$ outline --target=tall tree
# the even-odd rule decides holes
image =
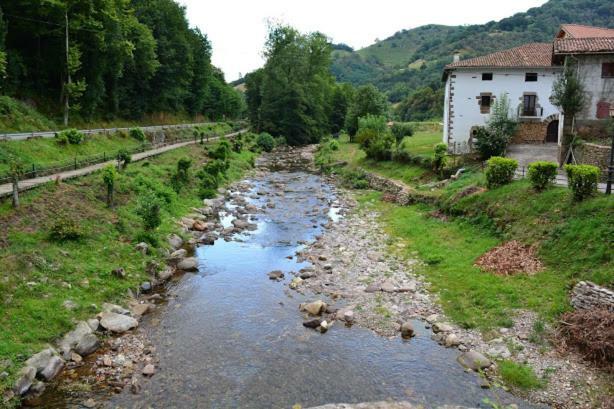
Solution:
[[[367,116],[369,114],[376,116],[385,116],[387,112],[387,102],[385,96],[381,93],[373,85],[369,84],[358,88],[348,109],[345,126],[347,131],[351,137],[355,136],[358,129],[359,118]]]

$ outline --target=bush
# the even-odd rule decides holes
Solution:
[[[329,141],[329,146],[332,151],[338,151],[340,147],[340,145],[338,141],[333,139]]]
[[[518,166],[518,162],[516,160],[512,159],[494,156],[488,160],[488,164],[485,172],[488,188],[495,188],[509,183],[513,180],[514,174]]]
[[[130,154],[127,149],[122,149],[118,152],[117,156],[117,160],[123,169],[125,169],[132,159]]]
[[[379,116],[368,115],[359,119],[359,129],[357,135],[357,140],[366,154],[368,158],[376,160],[389,160],[392,156],[392,148],[395,144],[395,140],[387,126],[385,117]]]
[[[486,160],[494,156],[500,156],[504,154],[509,142],[509,137],[502,133],[492,131],[485,127],[477,127],[475,135],[475,140],[474,144],[482,159]]]
[[[63,144],[74,144],[76,145],[81,143],[85,138],[84,134],[75,129],[68,129],[62,131],[58,134],[56,136],[58,143]]]
[[[265,132],[259,134],[256,140],[256,143],[258,147],[267,152],[271,152],[274,148],[275,146],[275,142],[273,138],[270,134],[269,134]]]
[[[223,138],[212,151],[209,151],[209,157],[223,161],[227,161],[230,157],[231,153],[231,149],[229,141],[227,139]]]
[[[600,175],[600,169],[591,165],[565,165],[565,170],[567,174],[569,187],[572,188],[574,200],[579,201],[583,200],[591,196],[597,192],[597,188]]]
[[[443,143],[435,144],[434,150],[434,154],[433,163],[432,163],[434,171],[441,174],[446,164],[447,150],[448,149],[447,145]]]
[[[145,141],[145,134],[141,128],[135,127],[137,128],[131,128],[129,131],[130,138],[131,137],[141,142]]]
[[[369,187],[369,183],[367,179],[367,175],[364,171],[360,170],[346,170],[341,173],[342,183],[346,186],[355,189],[366,189]]]
[[[498,362],[499,372],[503,380],[508,384],[524,389],[534,389],[542,387],[543,383],[536,375],[531,367],[523,364],[519,364],[509,360],[503,360]]]
[[[203,173],[199,175],[199,177],[201,181],[201,186],[205,189],[211,189],[216,190],[219,186],[219,179],[215,176],[208,173],[203,172]]]
[[[580,310],[565,313],[561,318],[562,325],[559,326],[559,335],[563,338],[565,346],[570,347],[581,353],[583,356],[609,371],[614,373],[614,312],[610,311],[605,308],[594,308],[596,309]]]
[[[528,167],[528,177],[533,187],[536,191],[543,191],[553,183],[555,179],[557,172],[558,165],[556,163],[547,161],[535,161],[537,162],[530,163]]]
[[[137,205],[136,212],[142,219],[145,230],[153,230],[161,225],[161,211],[162,203],[159,197],[152,191],[146,193],[140,197]]]
[[[79,224],[71,218],[64,214],[60,214],[56,219],[50,231],[50,237],[52,240],[59,241],[76,240],[82,237],[83,233]]]
[[[239,153],[242,151],[243,147],[243,140],[241,135],[240,134],[236,136],[235,136],[232,141],[232,148],[235,153]]]
[[[191,159],[186,157],[187,158],[182,158],[178,160],[177,165],[177,172],[178,178],[184,182],[188,182],[187,181],[189,177],[189,167],[190,169],[192,163]]]
[[[395,138],[398,146],[402,142],[405,137],[409,137],[413,135],[414,131],[410,123],[396,122],[391,126],[391,131]]]
[[[212,189],[202,188],[199,191],[199,197],[202,199],[212,199],[216,197],[217,196],[217,192],[216,189]]]

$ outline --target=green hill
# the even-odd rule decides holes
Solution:
[[[443,67],[452,61],[453,56],[456,52],[464,59],[531,42],[551,41],[559,26],[564,23],[573,23],[607,27],[614,27],[614,3],[610,0],[551,0],[543,5],[501,20],[479,25],[457,26],[428,25],[398,32],[393,36],[357,51],[334,51],[332,71],[338,81],[347,82],[357,85],[372,83],[387,94],[391,102],[399,102],[419,89],[426,86],[436,91],[442,87],[441,76]]]

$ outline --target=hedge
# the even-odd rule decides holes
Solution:
[[[557,172],[558,165],[556,163],[547,161],[535,161],[537,162],[530,163],[528,167],[528,177],[534,189],[538,191],[543,191],[553,183],[555,179]]]
[[[497,156],[492,156],[487,162],[487,167],[485,173],[487,181],[487,188],[495,188],[510,183],[513,179],[514,174],[518,166],[518,162],[516,160]]]
[[[600,174],[599,168],[591,165],[566,165],[565,168],[567,174],[569,187],[573,192],[574,200],[579,201],[586,199],[596,193]]]

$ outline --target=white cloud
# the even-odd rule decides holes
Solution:
[[[435,0],[417,1],[381,0],[375,1],[353,0],[315,0],[305,1],[283,0],[219,0],[213,1],[191,0],[179,0],[187,9],[187,15],[191,25],[199,27],[209,38],[213,45],[213,63],[223,69],[228,80],[232,80],[263,65],[262,50],[266,34],[266,21],[271,18],[280,20],[293,26],[302,31],[320,31],[331,37],[334,42],[343,42],[355,48],[360,48],[373,43],[376,38],[383,39],[392,35],[397,31],[427,24],[443,24],[448,25],[477,24],[500,19],[542,4],[546,0]]]

